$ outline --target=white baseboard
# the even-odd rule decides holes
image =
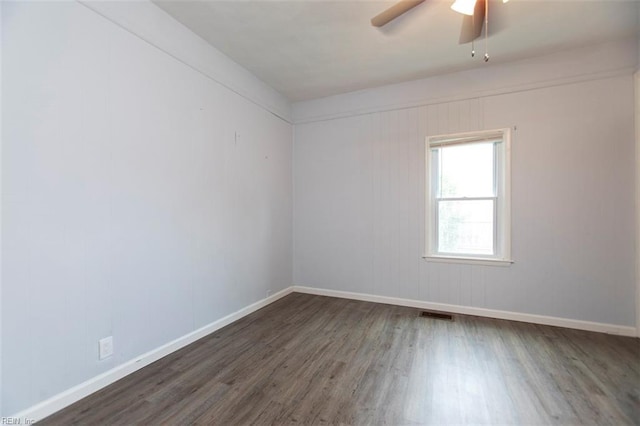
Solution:
[[[633,327],[583,321],[562,318],[495,310],[406,299],[300,286],[292,286],[237,311],[203,327],[148,352],[20,412],[7,417],[17,419],[41,420],[50,415],[109,385],[122,378],[230,324],[262,308],[293,292],[335,297],[440,311],[555,326],[634,337],[638,336],[637,329]]]
[[[52,414],[107,386],[124,377],[218,330],[223,327],[248,315],[293,292],[291,286],[268,297],[239,310],[222,318],[135,358],[69,389],[7,418],[20,419],[29,419],[29,421],[39,421]]]
[[[341,291],[300,286],[294,286],[292,291],[296,292],[365,301],[440,311],[493,318],[547,325],[626,336],[637,337],[639,332],[635,327],[575,320],[571,319],[530,314],[481,308],[421,301],[391,297]]]

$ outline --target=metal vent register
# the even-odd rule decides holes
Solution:
[[[438,319],[442,320],[453,321],[453,316],[450,314],[442,312],[434,311],[421,311],[420,314],[421,317],[424,317]]]

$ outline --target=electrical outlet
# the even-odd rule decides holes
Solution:
[[[101,360],[106,358],[112,356],[114,351],[113,348],[113,336],[109,336],[99,340],[99,359]]]

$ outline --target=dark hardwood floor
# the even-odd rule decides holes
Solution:
[[[60,425],[141,424],[208,424],[231,425],[260,424],[579,424],[640,424],[640,339],[454,314],[454,322],[421,317],[418,309],[294,293],[143,369],[43,420],[42,424]]]

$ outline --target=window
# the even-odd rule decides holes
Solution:
[[[425,258],[439,260],[510,262],[510,195],[509,191],[510,171],[510,129],[497,130],[460,134],[428,137],[426,150],[427,178],[427,248]]]

